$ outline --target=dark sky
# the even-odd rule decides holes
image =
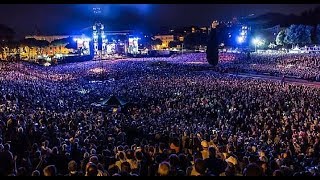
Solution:
[[[236,16],[245,16],[253,13],[257,15],[263,14],[269,12],[278,12],[286,14],[294,13],[298,14],[305,10],[316,7],[320,4],[198,4],[160,4],[132,4],[128,5],[124,4],[114,4],[110,5],[106,4],[101,5],[97,4],[29,4],[25,5],[19,4],[2,4],[0,7],[0,23],[8,25],[15,30],[20,37],[35,32],[36,25],[43,34],[70,34],[79,32],[82,29],[91,26],[94,19],[92,7],[100,7],[102,11],[101,16],[106,25],[106,29],[115,30],[120,30],[135,29],[143,31],[162,26],[204,25],[208,26],[212,20],[216,19],[221,20],[226,20]]]

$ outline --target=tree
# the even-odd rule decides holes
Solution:
[[[316,27],[316,43],[319,44],[320,44],[320,25],[319,23]]]
[[[206,45],[207,41],[207,37],[208,38],[206,33],[202,33],[198,32],[196,33],[191,33],[185,36],[184,41],[184,46],[189,49],[193,49],[198,46],[202,46]]]
[[[283,46],[284,45],[284,41],[286,34],[285,30],[282,30],[277,34],[276,39],[276,45]]]
[[[208,63],[214,66],[216,66],[218,63],[219,58],[218,45],[217,32],[216,28],[213,28],[210,33],[209,35],[206,54],[207,55],[207,59]]]
[[[288,29],[287,27],[285,34],[286,34],[284,39],[284,43],[294,45],[299,44],[303,45],[312,43],[311,42],[311,34],[312,28],[311,26],[301,25],[291,25]]]
[[[62,41],[64,45],[65,43],[65,48],[69,49],[73,49],[76,50],[77,48],[77,42],[74,41],[72,37],[67,37],[69,38],[65,38],[61,39],[59,43],[62,43]]]
[[[177,46],[183,44],[179,41],[170,41],[168,46],[170,47],[168,48],[172,48],[177,47]]]
[[[151,49],[151,48],[153,44],[152,41],[153,43],[153,39],[149,36],[144,36],[144,38],[143,36],[139,42],[143,45],[142,46],[147,48],[150,49]]]
[[[158,38],[152,41],[153,46],[154,45],[162,45],[162,40]]]
[[[50,45],[57,46],[65,45],[69,43],[70,43],[70,39],[68,38],[64,38],[62,39],[58,39],[51,42]]]
[[[69,43],[65,45],[65,48],[70,49],[72,49],[76,50],[77,48],[77,44],[75,43]]]

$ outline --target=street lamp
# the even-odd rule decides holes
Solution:
[[[252,41],[253,45],[254,43],[255,48],[255,52],[257,52],[257,47],[261,47],[259,46],[263,45],[263,40],[262,40],[259,38],[254,38]]]

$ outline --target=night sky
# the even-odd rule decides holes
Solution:
[[[77,33],[81,30],[92,25],[94,19],[92,7],[100,7],[102,11],[100,17],[106,25],[106,29],[113,30],[124,30],[133,29],[143,31],[147,31],[154,30],[162,26],[186,26],[191,25],[208,26],[212,20],[216,19],[221,20],[228,20],[235,16],[245,16],[253,13],[258,15],[270,12],[279,12],[285,14],[293,13],[298,14],[305,10],[316,7],[320,4],[230,4],[201,4],[197,5],[179,4],[132,4],[128,5],[122,4],[114,4],[110,5],[106,4],[101,5],[95,4],[29,4],[25,5],[19,4],[2,4],[0,7],[0,23],[7,25],[15,30],[20,38],[25,35],[34,33],[37,25],[42,34],[70,34]]]

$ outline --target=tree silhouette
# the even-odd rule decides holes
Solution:
[[[189,49],[193,49],[197,46],[202,46],[206,45],[208,36],[206,35],[208,34],[198,32],[196,33],[191,33],[185,36],[184,41],[184,46]]]
[[[170,41],[168,46],[170,47],[168,48],[178,47],[176,46],[181,45],[183,44],[179,41]]]
[[[51,42],[50,45],[57,46],[65,45],[69,43],[70,43],[70,38],[64,38],[62,39],[58,39]]]
[[[276,45],[283,46],[284,45],[284,41],[286,34],[285,30],[281,30],[276,37]]]
[[[162,45],[162,40],[158,38],[152,41],[153,46],[154,45]]]
[[[320,44],[320,25],[319,23],[316,27],[315,31],[317,32],[315,32],[316,36],[316,43],[319,44]]]
[[[298,44],[303,45],[312,43],[311,42],[311,34],[312,28],[311,26],[301,25],[291,25],[290,27],[286,29],[284,41],[285,44],[289,44],[294,45]]]
[[[208,63],[214,66],[216,66],[218,63],[219,58],[218,53],[218,44],[217,33],[217,29],[215,28],[213,28],[210,33],[209,35],[206,54],[207,55],[207,59]]]

